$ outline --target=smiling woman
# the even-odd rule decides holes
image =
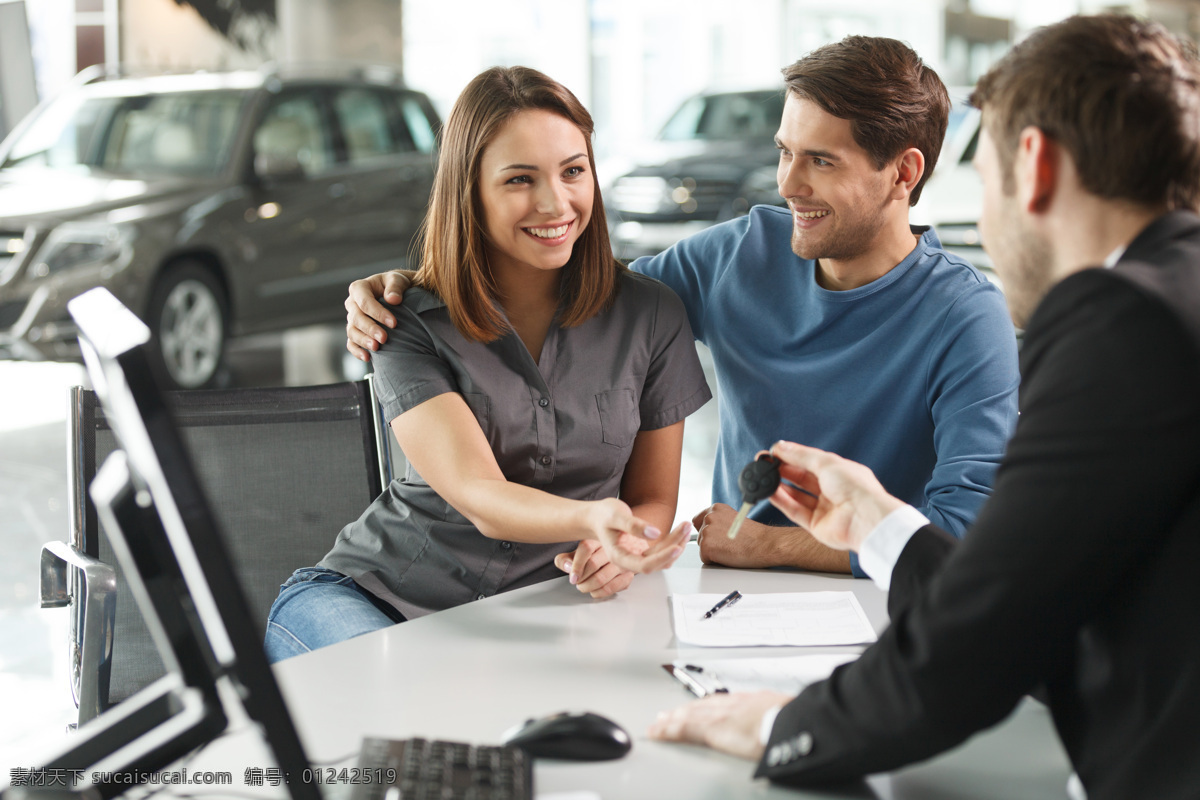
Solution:
[[[299,569],[282,590],[269,615],[267,654],[274,661],[439,610],[568,573],[578,589],[598,599],[627,588],[635,573],[665,568],[677,558],[689,533],[686,523],[668,535],[678,496],[684,418],[710,398],[683,305],[663,284],[628,272],[612,255],[594,170],[591,116],[566,88],[534,70],[518,67],[490,69],[473,80],[460,96],[445,125],[415,286],[392,311],[398,324],[373,359],[378,394],[409,468],[356,522],[344,527],[328,555],[314,568]]]
[[[565,265],[571,254],[574,242],[590,220],[595,184],[587,159],[585,136],[569,120],[547,111],[532,110],[513,117],[500,132],[487,150],[481,164],[480,196],[487,224],[487,232],[493,248],[492,269],[519,269],[523,266],[555,269]]]
[[[533,110],[520,113],[507,122],[485,152],[480,168],[479,194],[484,213],[491,276],[510,322],[536,361],[540,355],[547,327],[557,310],[562,269],[568,262],[581,232],[586,230],[592,213],[595,180],[587,159],[585,135],[570,121],[549,111]]]
[[[566,254],[572,267],[564,272],[558,294],[567,302],[560,318],[565,326],[579,325],[611,302],[622,266],[613,260],[602,199],[596,182],[591,116],[569,90],[536,71],[518,67],[485,71],[467,86],[454,107],[465,111],[462,123],[443,128],[439,164],[423,234],[423,259],[416,283],[437,293],[446,302],[456,327],[475,340],[490,341],[509,329],[494,304],[496,259],[504,259],[518,238],[497,232],[503,215],[520,212],[506,200],[506,210],[499,207],[500,188],[510,200],[523,194],[536,216],[515,220],[546,233],[574,217],[576,223],[555,257]],[[557,209],[566,192],[575,204],[586,203],[586,214]],[[535,205],[546,202],[548,188],[554,190],[549,215]]]

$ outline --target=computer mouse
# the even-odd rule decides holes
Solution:
[[[592,761],[617,759],[627,754],[633,745],[629,734],[619,725],[606,717],[590,712],[561,712],[538,719],[530,719],[507,732],[504,737],[504,744],[519,747],[535,758]]]

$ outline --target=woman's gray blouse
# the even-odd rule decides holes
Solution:
[[[622,272],[613,307],[574,328],[551,326],[537,363],[514,332],[490,343],[470,342],[453,327],[444,302],[426,290],[410,289],[394,311],[398,324],[373,358],[377,394],[389,421],[438,394],[460,392],[476,417],[506,478],[565,498],[591,500],[616,496],[637,431],[664,428],[682,420],[712,397],[696,354],[693,336],[680,299],[665,285],[636,273]],[[395,480],[358,520],[346,526],[320,565],[347,575],[410,618],[562,575],[553,565],[554,554],[574,549],[576,543],[535,544],[488,539],[445,501],[409,466],[403,480]]]

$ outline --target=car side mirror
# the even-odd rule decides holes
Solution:
[[[276,153],[258,153],[254,161],[254,173],[260,180],[294,180],[303,179],[306,175],[304,168],[296,156]]]

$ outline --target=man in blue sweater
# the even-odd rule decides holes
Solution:
[[[1001,292],[966,262],[945,252],[931,230],[909,227],[908,214],[936,162],[947,125],[949,98],[943,83],[907,45],[892,39],[854,36],[818,49],[784,70],[787,95],[779,133],[778,189],[789,208],[754,207],[747,216],[713,227],[680,242],[659,255],[634,261],[632,269],[665,282],[683,298],[695,336],[711,349],[718,382],[720,427],[711,506],[695,515],[704,561],[740,567],[788,566],[863,575],[854,556],[823,546],[765,502],[754,510],[734,541],[725,536],[740,500],[736,476],[759,450],[780,439],[802,442],[869,465],[886,488],[950,532],[961,536],[990,492],[994,472],[1016,420],[1017,359],[1015,335]],[[407,283],[400,273],[388,273],[352,283],[348,301],[348,350],[364,361],[387,333],[374,321],[393,322],[375,296],[397,302]]]

